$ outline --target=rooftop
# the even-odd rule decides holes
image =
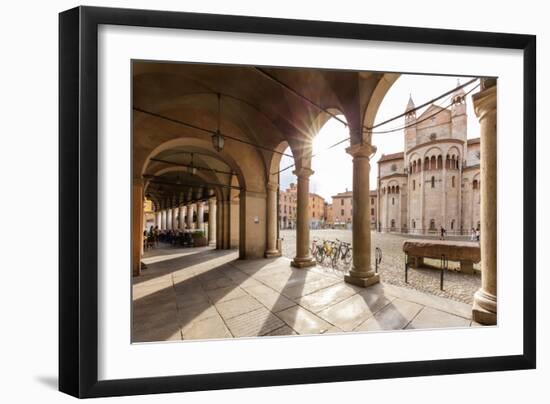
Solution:
[[[381,158],[378,161],[378,163],[385,161],[395,160],[404,158],[404,152],[400,152],[385,155],[387,154],[382,154]]]

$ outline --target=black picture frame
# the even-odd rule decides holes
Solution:
[[[536,162],[536,36],[526,35],[329,22],[144,10],[80,7],[59,13],[59,296],[59,390],[80,398],[299,384],[511,370],[535,368],[536,364]],[[524,51],[523,108],[524,231],[523,238],[523,353],[519,355],[473,358],[290,369],[98,381],[98,150],[98,28],[100,24],[232,32],[352,39],[378,41],[518,49]]]

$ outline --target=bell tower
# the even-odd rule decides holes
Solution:
[[[412,99],[411,95],[405,110],[405,127],[404,131],[405,137],[405,151],[407,151],[416,145],[416,116],[415,105]]]
[[[451,137],[456,139],[460,139],[466,142],[467,134],[467,125],[466,102],[466,98],[465,93],[463,88],[460,88],[453,93],[451,110],[452,128]],[[461,85],[459,79],[457,82],[457,87]]]

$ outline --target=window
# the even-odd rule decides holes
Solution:
[[[478,189],[478,181],[476,180],[474,180],[472,185],[473,189]]]
[[[416,224],[415,220],[412,220],[412,228],[415,229],[416,228]]]
[[[452,179],[452,186],[454,189],[455,185],[455,176],[453,176]]]
[[[341,201],[341,206],[345,205],[344,204],[344,199],[339,200]]]
[[[435,230],[435,221],[436,220],[432,219],[430,221],[430,230]]]
[[[393,218],[391,221],[391,229],[394,229],[395,227],[395,221]]]
[[[416,187],[416,183],[414,179],[413,181],[413,189],[414,191]]]
[[[433,175],[431,178],[431,188],[434,188],[435,186],[435,178]]]
[[[453,220],[452,219],[451,224],[450,228],[451,226],[451,230],[455,230],[454,229],[455,220]]]
[[[392,205],[394,205],[395,200],[392,196]]]
[[[375,212],[374,214],[374,208],[371,208],[371,216],[374,216]]]
[[[344,209],[341,209],[341,215],[344,216],[345,212],[344,214]]]
[[[374,203],[374,198],[371,198],[371,205],[375,204]]]

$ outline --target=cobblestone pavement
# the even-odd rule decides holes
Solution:
[[[415,289],[420,291],[470,304],[473,302],[473,296],[475,292],[481,286],[481,280],[479,272],[472,274],[464,274],[454,270],[447,271],[444,275],[444,290],[440,291],[440,270],[426,268],[409,270],[409,284],[404,283],[404,254],[402,250],[402,242],[411,236],[372,232],[371,234],[372,243],[371,243],[373,261],[375,248],[379,247],[382,251],[383,259],[379,270],[382,281],[393,285]],[[311,238],[334,240],[338,239],[347,242],[351,242],[352,236],[351,230],[336,229],[310,230]],[[283,240],[282,245],[283,255],[289,258],[295,257],[296,234],[295,230],[280,230],[280,236]],[[325,270],[343,276],[343,270],[335,270],[326,266]],[[437,266],[439,264],[437,260],[424,260],[429,264]],[[449,263],[449,268],[458,269],[458,263]],[[479,269],[479,265],[474,265],[474,268]]]

